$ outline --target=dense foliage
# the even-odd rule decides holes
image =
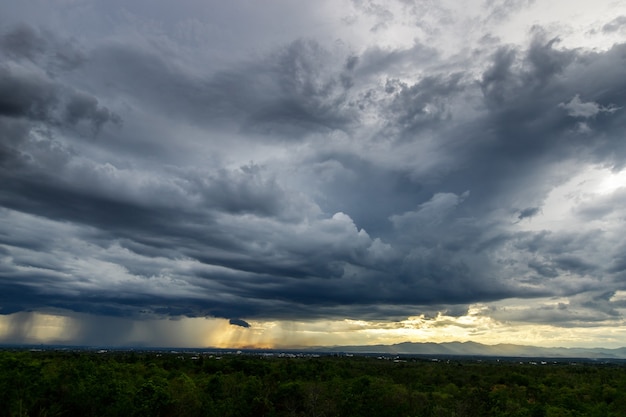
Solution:
[[[626,367],[615,364],[583,364],[555,363],[539,364],[487,361],[456,360],[436,362],[412,358],[404,362],[364,357],[306,357],[286,358],[244,355],[198,355],[175,353],[108,352],[12,351],[0,351],[0,416],[239,416],[481,416],[626,416]]]

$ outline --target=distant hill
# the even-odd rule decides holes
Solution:
[[[405,342],[400,344],[385,345],[317,347],[312,349],[321,352],[334,352],[357,353],[363,354],[368,353],[416,355],[441,355],[464,356],[521,357],[568,358],[626,359],[626,347],[613,349],[597,348],[550,348],[508,344],[486,345],[474,342],[423,343]]]
[[[449,342],[445,343],[419,342],[404,342],[399,344],[383,345],[322,346],[265,349],[245,348],[222,348],[210,347],[198,348],[129,346],[125,347],[115,346],[82,346],[60,345],[0,345],[0,349],[60,350],[117,351],[139,351],[184,352],[193,353],[208,350],[227,353],[242,352],[256,353],[261,352],[289,352],[293,354],[302,353],[317,354],[348,353],[366,355],[405,355],[442,356],[479,356],[500,358],[549,358],[562,359],[573,358],[626,360],[626,347],[612,349],[600,348],[565,348],[561,347],[551,348],[524,345],[506,344],[489,345],[473,342]]]

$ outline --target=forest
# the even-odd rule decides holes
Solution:
[[[2,349],[0,353],[0,417],[45,416],[148,416],[155,417],[178,416],[228,417],[261,416],[341,417],[496,416],[598,416],[626,416],[626,365],[619,363],[579,362],[529,362],[465,359],[391,358],[301,355],[237,354],[175,352],[38,350]]]

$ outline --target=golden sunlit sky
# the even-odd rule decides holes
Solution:
[[[513,0],[431,1],[390,0],[290,1],[39,0],[24,2],[9,0],[0,4],[0,344],[269,348],[465,341],[560,347],[625,347],[626,277],[626,4],[617,1]]]

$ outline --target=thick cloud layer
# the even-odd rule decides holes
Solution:
[[[227,318],[234,326],[248,327],[247,319],[342,319],[397,320],[421,314],[465,314],[468,305],[514,299],[568,298],[571,304],[513,314],[494,308],[492,316],[504,320],[569,324],[621,317],[622,304],[614,295],[625,290],[624,178],[619,176],[626,160],[626,42],[592,48],[567,45],[567,28],[527,26],[516,42],[505,42],[497,33],[534,6],[532,1],[484,2],[475,17],[443,5],[354,1],[331,12],[329,4],[309,15],[275,1],[259,16],[267,22],[275,12],[291,32],[246,23],[252,14],[209,2],[211,11],[229,17],[223,22],[212,20],[212,12],[184,3],[176,15],[138,2],[129,10],[90,1],[62,12],[82,14],[83,24],[62,25],[62,15],[52,12],[48,17],[25,6],[0,6],[0,117],[0,313],[60,310],[136,318],[213,316]],[[608,15],[591,25],[588,38],[624,33],[624,16]],[[600,174],[618,183],[601,192],[588,184]],[[449,42],[466,35],[465,47]],[[316,25],[331,20],[323,31]]]

